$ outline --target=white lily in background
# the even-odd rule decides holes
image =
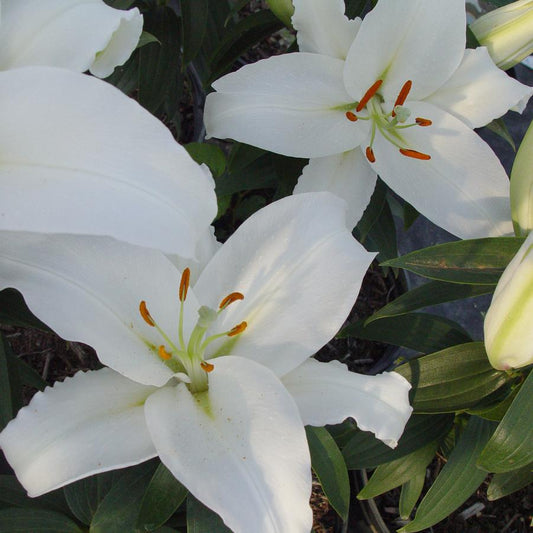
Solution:
[[[157,455],[194,496],[219,514],[235,533],[309,533],[313,518],[308,502],[311,491],[310,459],[303,424],[322,425],[351,418],[391,446],[395,445],[411,412],[408,400],[409,383],[394,372],[369,377],[352,373],[338,362],[321,363],[309,357],[334,336],[348,315],[373,254],[367,253],[346,228],[344,202],[329,193],[313,193],[287,197],[250,216],[204,268],[194,286],[189,286],[189,269],[180,272],[159,252],[101,238],[0,232],[0,285],[20,288],[33,312],[64,337],[92,344],[107,369],[77,374],[36,395],[0,435],[0,446],[28,493],[33,497],[92,474],[139,463]]]
[[[217,92],[208,95],[205,113],[206,130],[210,136],[233,139],[289,156],[312,158],[302,175],[295,191],[329,190],[353,201],[349,222],[355,225],[369,201],[377,174],[395,191],[436,224],[463,239],[512,232],[509,209],[509,183],[503,167],[488,145],[472,131],[513,108],[523,109],[533,90],[513,80],[494,65],[485,48],[465,51],[465,31],[466,21],[464,0],[381,0],[363,21],[349,21],[344,15],[344,3],[340,0],[295,0],[293,22],[302,51],[262,60],[223,77],[212,84]]]
[[[533,363],[533,329],[530,324],[533,310],[533,232],[531,232],[504,271],[496,287],[491,303],[484,320],[484,329],[485,345],[488,357],[492,366],[499,370],[508,370],[512,368],[520,368]]]
[[[214,183],[208,171],[196,163],[174,139],[166,127],[134,101],[110,85],[95,78],[58,68],[44,67],[25,67],[0,73],[0,230],[106,235],[139,245],[152,247],[189,258],[195,257],[197,242],[206,235],[217,210]]]
[[[127,11],[111,8],[102,0],[1,0],[0,43],[0,71],[24,66],[47,65],[61,67],[80,72],[88,70],[94,75],[103,78],[109,76],[117,65],[121,65],[128,59],[138,44],[143,25],[143,17],[136,8]]]

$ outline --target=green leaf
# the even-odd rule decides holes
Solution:
[[[195,142],[184,145],[184,147],[192,158],[199,164],[206,164],[215,178],[220,177],[224,172],[226,168],[226,157],[223,151],[217,145],[206,143],[200,143]]]
[[[187,498],[187,533],[232,533],[224,524],[221,518],[215,513],[206,507],[190,494]]]
[[[358,430],[343,448],[342,452],[348,468],[352,469],[373,468],[385,463],[395,460],[410,454],[433,441],[441,441],[450,430],[454,419],[454,415],[421,415],[413,414],[409,420],[396,448],[392,449],[376,438],[371,433]]]
[[[208,17],[208,0],[180,0],[181,14],[181,18],[183,57],[185,66],[194,59],[200,50],[207,29]]]
[[[143,31],[140,36],[139,41],[136,48],[140,48],[144,46],[153,42],[161,44],[159,40],[155,36],[148,32],[144,31]]]
[[[82,533],[84,531],[78,527],[76,523],[64,515],[52,511],[40,509],[34,509],[30,512],[26,509],[16,508],[0,509],[0,532],[5,533]]]
[[[533,398],[533,372],[531,372],[521,387],[516,397],[480,456],[478,464],[481,468],[490,472],[501,473],[518,469],[533,462],[533,410],[531,406],[531,398]]]
[[[306,426],[306,432],[310,450],[312,467],[321,484],[323,491],[331,505],[339,515],[343,521],[347,521],[350,501],[350,487],[347,469],[344,459],[334,440],[325,428]]]
[[[503,119],[499,118],[495,119],[485,126],[491,131],[499,136],[509,143],[512,149],[516,152],[516,146],[514,141]]]
[[[387,261],[382,265],[402,268],[428,278],[455,283],[490,285],[496,285],[503,271],[514,256],[523,242],[524,238],[512,237],[497,237],[457,241],[438,245],[415,251],[392,260]]]
[[[471,417],[464,431],[461,435],[446,464],[418,507],[414,520],[400,530],[403,533],[417,532],[432,526],[449,515],[463,503],[476,490],[486,477],[486,473],[476,467],[476,460],[494,429],[494,423],[475,417]]]
[[[38,508],[51,510],[63,513],[68,513],[69,509],[62,492],[61,489],[56,490],[41,496],[34,498],[28,497],[26,491],[18,481],[15,476],[9,475],[0,475],[0,503],[10,507],[18,507],[32,510]],[[25,511],[27,514],[29,511]]]
[[[188,491],[163,464],[160,464],[152,477],[141,502],[139,514],[137,522],[137,527],[142,531],[152,531],[163,525],[183,502],[187,495]]]
[[[363,243],[371,230],[378,220],[385,205],[386,204],[388,188],[381,179],[378,179],[369,203],[365,210],[354,231],[355,236],[359,242]]]
[[[128,469],[122,474],[103,499],[94,514],[90,527],[90,533],[122,533],[135,530],[139,507],[142,499],[155,468],[154,462],[152,461]]]
[[[421,470],[425,470],[427,466],[433,458],[438,447],[438,442],[433,441],[418,449],[410,454],[391,462],[379,466],[374,472],[365,487],[361,490],[357,496],[358,499],[366,499],[373,498],[407,482],[419,474]]]
[[[0,291],[0,323],[6,325],[10,325],[28,327],[39,329],[43,331],[50,332],[50,328],[33,315],[27,306],[20,292],[14,289],[9,288]]]
[[[465,330],[455,322],[439,316],[425,313],[413,313],[384,318],[373,322],[365,326],[363,319],[342,329],[336,337],[340,338],[353,337],[407,347],[422,353],[433,352],[451,346],[467,342],[471,339]]]
[[[20,377],[16,372],[16,369],[12,363],[12,356],[9,344],[0,332],[0,432],[14,416],[19,405]]]
[[[269,10],[264,10],[253,13],[240,21],[227,31],[217,50],[211,59],[211,74],[208,85],[231,69],[235,60],[248,51],[255,44],[284,27],[283,23]]]
[[[431,281],[423,285],[410,290],[399,297],[376,312],[366,320],[365,325],[367,325],[375,320],[405,314],[429,306],[486,294],[493,291],[492,286],[482,285],[468,285],[449,283],[437,281]]]
[[[519,490],[533,482],[533,463],[519,469],[508,472],[494,474],[487,490],[487,497],[489,501],[493,501],[499,499]]]
[[[466,409],[476,405],[483,399],[507,383],[511,378],[507,373],[496,370],[490,365],[482,342],[474,342],[455,346],[412,360],[394,370],[407,379],[413,386],[410,396],[411,403],[416,412],[428,413],[453,412]]]
[[[426,476],[426,467],[422,468],[420,467],[417,472],[413,472],[413,476],[410,480],[403,484],[400,495],[399,504],[399,514],[404,519],[408,518],[413,510],[423,490]]]

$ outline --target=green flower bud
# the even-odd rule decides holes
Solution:
[[[533,52],[533,0],[519,0],[483,15],[473,22],[470,27],[480,44],[487,47],[492,59],[501,69],[506,70],[518,63]]]
[[[500,278],[484,322],[485,346],[490,362],[496,369],[505,370],[512,368],[519,368],[533,363],[533,232],[531,232]]]
[[[533,228],[533,122],[529,127],[524,137],[516,156],[511,173],[510,192],[511,211],[514,229],[517,236],[526,236]]]
[[[287,27],[291,27],[291,18],[294,12],[294,7],[291,0],[267,0],[267,3],[271,10]]]

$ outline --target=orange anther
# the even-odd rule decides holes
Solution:
[[[394,108],[397,106],[402,106],[405,102],[410,91],[412,87],[412,82],[413,81],[409,80],[405,82],[400,91],[393,107],[392,117],[396,116],[395,115]]]
[[[214,365],[210,363],[203,361],[200,365],[203,370],[208,373],[213,371],[214,369]]]
[[[359,103],[356,108],[356,112],[360,112],[367,104],[370,100],[376,93],[380,87],[383,82],[383,80],[377,80],[367,91]]]
[[[247,323],[248,322],[244,321],[239,324],[233,327],[227,334],[228,338],[229,337],[235,336],[243,332],[247,327]]]
[[[155,323],[150,314],[147,308],[146,303],[143,299],[139,305],[139,310],[142,317],[147,324],[153,327],[155,326]]]
[[[244,295],[242,293],[238,292],[233,292],[223,298],[219,305],[219,309],[223,309],[230,305],[232,303],[239,300],[243,300],[244,299]]]
[[[418,116],[415,120],[416,124],[423,127],[431,126],[432,125],[432,121],[431,120],[419,117]]]
[[[366,149],[366,156],[369,162],[374,163],[376,160],[373,150],[369,145]]]
[[[423,160],[430,160],[432,156],[413,150],[400,148],[399,150],[402,155],[416,159]]]
[[[179,292],[179,298],[181,302],[185,301],[187,294],[187,293],[189,286],[190,274],[190,270],[189,268],[185,268],[182,274],[180,283]]]
[[[158,353],[161,359],[166,360],[168,360],[172,357],[170,353],[168,353],[163,345],[160,345],[158,349]]]
[[[350,111],[347,111],[345,115],[348,120],[354,122],[356,122],[358,119],[357,115]]]

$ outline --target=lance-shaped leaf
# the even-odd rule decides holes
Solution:
[[[506,237],[457,241],[438,245],[415,251],[398,258],[384,262],[382,266],[387,266],[403,268],[425,277],[446,282],[487,285],[496,285],[505,268],[516,253],[524,241],[524,238]]]
[[[531,399],[533,395],[533,371],[523,384],[519,392],[479,458],[478,465],[486,471],[500,473],[518,469],[525,466],[533,461],[533,409],[531,409]]]
[[[498,473],[493,476],[487,490],[487,498],[491,501],[499,499],[519,490],[533,482],[533,463],[525,466],[519,469],[503,473]]]

